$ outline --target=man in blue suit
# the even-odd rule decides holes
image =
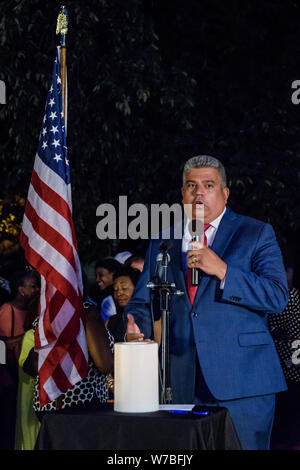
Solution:
[[[230,210],[227,204],[229,194],[224,167],[219,160],[208,156],[196,156],[187,161],[183,172],[182,203],[192,205],[194,218],[200,205],[204,210],[204,224],[208,224],[205,243],[193,243],[195,249],[191,250],[190,231],[185,227],[183,238],[179,240],[174,237],[169,253],[170,261],[168,272],[169,282],[175,282],[176,288],[186,292],[181,296],[172,296],[170,308],[170,370],[173,403],[192,403],[213,406],[224,406],[228,409],[235,424],[243,449],[268,449],[274,416],[275,394],[287,388],[274,343],[267,328],[267,313],[277,313],[283,311],[288,301],[287,281],[281,254],[272,226],[255,219],[239,215]],[[147,254],[143,272],[126,311],[129,315],[128,332],[143,332],[136,337],[150,338],[153,332],[150,305],[150,291],[146,284],[154,275],[161,240],[151,240]],[[186,284],[186,274],[190,268],[199,268],[203,275],[194,298],[190,296]]]

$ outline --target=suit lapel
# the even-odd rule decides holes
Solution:
[[[215,238],[211,247],[210,247],[221,259],[233,236],[238,229],[239,225],[239,218],[237,214],[236,214],[227,207],[226,211],[221,221],[216,234]],[[202,279],[197,291],[194,303],[195,307],[205,289],[212,278],[212,277],[208,275],[204,275],[203,279]]]
[[[220,257],[222,257],[225,251],[230,243],[232,238],[237,230],[239,226],[239,218],[237,214],[236,214],[228,208],[227,209],[221,221],[219,226],[213,243],[211,249]]]

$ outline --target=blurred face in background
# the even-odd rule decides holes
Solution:
[[[129,276],[120,276],[115,279],[114,284],[114,299],[117,304],[121,307],[125,307],[129,301],[131,297],[135,287]]]
[[[30,303],[35,301],[39,298],[40,292],[40,281],[38,276],[33,274],[29,274],[29,275],[25,277],[23,284],[23,285],[18,288],[19,293],[22,297],[25,303]]]
[[[108,271],[107,269],[102,267],[99,267],[95,269],[96,281],[98,285],[100,290],[103,290],[113,284],[113,272]]]
[[[131,268],[138,270],[141,272],[143,271],[144,261],[142,260],[138,260],[140,261],[133,261],[130,265]]]

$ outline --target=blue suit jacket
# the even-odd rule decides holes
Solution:
[[[219,227],[211,249],[228,264],[224,290],[220,290],[220,281],[214,276],[204,274],[192,308],[186,291],[181,249],[182,240],[172,239],[172,247],[169,251],[171,259],[168,270],[168,280],[175,283],[177,288],[184,291],[185,295],[172,297],[170,305],[170,360],[173,403],[193,403],[195,386],[196,355],[197,355],[205,381],[213,396],[219,400],[227,400],[276,393],[287,388],[274,343],[267,327],[266,313],[282,312],[288,301],[288,291],[285,271],[280,250],[273,230],[270,225],[254,219],[236,214],[227,207]],[[144,269],[130,302],[126,308],[126,313],[132,313],[145,338],[150,337],[152,329],[150,306],[150,290],[146,285],[154,273],[161,240],[151,240],[147,254]]]

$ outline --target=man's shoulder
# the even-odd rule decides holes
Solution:
[[[268,229],[273,230],[271,224],[265,221],[260,220],[253,217],[237,213],[227,206],[226,211],[222,219],[223,223],[227,223],[236,224],[249,230],[261,231],[265,228]],[[164,230],[158,233],[151,237],[150,243],[152,247],[158,247],[162,244],[168,244],[168,241],[172,243],[173,240],[178,240],[182,239],[184,232],[184,219],[182,222],[172,225]]]
[[[232,210],[228,207],[226,213],[224,214],[226,218],[231,220],[233,223],[234,221],[242,225],[243,226],[247,226],[248,228],[252,228],[257,230],[266,227],[272,228],[271,224],[267,222],[245,215],[237,213]]]

